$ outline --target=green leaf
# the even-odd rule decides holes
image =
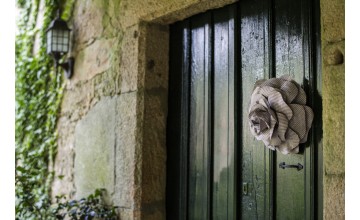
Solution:
[[[17,166],[16,168],[16,172],[17,171],[24,173],[26,172],[26,169],[20,166]]]

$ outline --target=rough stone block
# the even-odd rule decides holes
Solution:
[[[134,211],[131,209],[126,208],[122,208],[118,211],[119,215],[118,214],[119,218],[119,219],[124,220],[132,220],[136,219],[134,217]]]
[[[340,41],[335,43],[324,44],[323,46],[324,48],[323,51],[323,55],[324,65],[327,66],[341,65],[345,63],[345,40]]]
[[[121,25],[124,27],[128,27],[133,25],[137,23],[141,20],[149,22],[152,22],[164,24],[169,24],[183,19],[202,12],[206,11],[206,10],[224,6],[233,3],[237,0],[220,0],[214,1],[192,0],[180,0],[176,1],[162,0],[125,0],[120,2],[122,10],[120,16],[124,19],[121,19]]]
[[[124,220],[138,220],[142,219],[141,216],[141,211],[139,210],[128,209],[124,208],[120,208],[118,214],[119,212],[119,219]]]
[[[325,171],[330,174],[342,174],[345,170],[345,68],[345,64],[337,65],[329,65],[323,64],[323,123],[324,157]]]
[[[110,196],[114,191],[114,183],[115,163],[114,159],[115,151],[116,103],[117,99],[113,98],[105,97],[93,107],[83,119],[78,122],[75,131],[75,168],[74,170],[76,191],[76,197],[78,198],[86,196],[98,188],[105,188]]]
[[[120,21],[122,20],[122,19],[119,12],[124,10],[120,8],[120,1],[122,0],[108,0],[106,1],[102,1],[102,6],[104,9],[105,14],[104,14],[102,22],[103,24],[104,29],[103,34],[104,37],[112,37],[117,35],[122,32],[123,27],[122,29]]]
[[[107,96],[114,96],[115,94],[119,94],[117,92],[117,89],[119,86],[118,80],[117,80],[119,73],[112,71],[108,71],[103,74],[98,74],[100,75],[95,76],[93,81],[94,83],[94,92],[98,97]]]
[[[58,138],[57,142],[58,144],[57,153],[54,161],[54,165],[53,169],[54,173],[54,178],[51,189],[52,193],[53,201],[55,201],[55,195],[65,195],[70,196],[67,198],[72,198],[75,192],[74,179],[73,173],[75,152],[74,149],[74,135],[75,123],[71,122],[68,116],[66,115],[60,117],[57,124]]]
[[[136,175],[135,164],[136,160],[135,155],[135,147],[138,141],[137,124],[137,92],[131,92],[133,93],[122,94],[117,101],[116,114],[116,126],[115,130],[117,134],[116,139],[116,148],[115,153],[116,157],[115,164],[115,186],[114,203],[118,206],[132,209],[136,190],[134,176]]]
[[[73,36],[75,37],[75,49],[78,50],[77,48],[81,48],[86,45],[92,42],[101,36],[104,28],[103,25],[103,18],[105,13],[103,7],[101,7],[102,3],[100,2],[107,2],[100,0],[89,0],[87,1],[77,1],[74,8],[74,12],[72,17],[74,18],[73,22],[74,26],[73,28],[74,32]]]
[[[328,220],[337,219],[335,220],[340,220],[345,219],[345,180],[344,175],[325,175],[324,184],[324,219]]]
[[[139,24],[129,28],[125,31],[122,42],[121,49],[120,71],[121,75],[121,93],[124,93],[137,90],[138,88],[139,55],[139,34],[140,36]]]
[[[165,203],[166,167],[166,126],[167,102],[166,89],[162,88],[160,89],[156,89],[146,90],[144,100],[144,116],[143,147],[143,154],[142,185],[142,204],[157,204],[156,209],[161,209],[165,207]]]
[[[321,25],[322,31],[321,35],[323,40],[326,42],[335,42],[341,40],[345,38],[345,0],[321,0],[320,2],[321,16]]]
[[[148,89],[160,87],[168,88],[168,79],[169,65],[168,67],[169,59],[169,30],[168,26],[156,25],[147,25],[146,30],[146,48],[147,46],[145,57],[146,55],[145,74],[145,88]]]
[[[84,110],[88,110],[90,106],[91,100],[93,99],[94,95],[94,91],[93,84],[90,82],[76,84],[68,80],[67,84],[66,89],[64,93],[63,98],[61,105],[61,115],[68,115],[68,116],[71,121],[75,121],[82,117],[85,112],[82,111]]]
[[[332,108],[324,111],[323,129],[324,144],[323,142],[324,150],[324,157],[325,169],[326,173],[333,174],[340,174],[345,172],[345,113],[344,115],[345,108],[343,102],[344,101],[343,96],[334,96],[330,101],[331,104],[327,104],[328,108]]]
[[[164,220],[166,219],[165,212],[165,201],[157,201],[151,203],[143,204],[142,209],[141,219],[148,220]]]
[[[104,72],[110,68],[112,63],[111,62],[111,57],[114,47],[114,43],[116,42],[116,38],[112,38],[110,39],[103,39],[95,40],[92,44],[88,46],[83,50],[81,50],[75,58],[74,74],[72,78],[72,82],[76,84],[79,81],[83,81],[91,79],[96,75]]]
[[[345,65],[324,65],[323,68],[323,88],[324,98],[332,98],[330,97],[336,94],[337,95],[344,95],[345,90]]]

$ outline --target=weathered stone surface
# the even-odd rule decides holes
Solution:
[[[114,47],[114,43],[116,42],[116,37],[111,39],[103,39],[95,40],[92,44],[88,46],[83,50],[80,51],[76,57],[74,69],[74,74],[72,80],[73,83],[77,83],[78,81],[82,81],[92,79],[96,75],[102,73],[110,68],[112,52]]]
[[[57,128],[58,132],[58,147],[56,156],[54,162],[55,165],[53,169],[54,173],[54,180],[52,186],[53,197],[57,195],[67,195],[70,199],[75,193],[75,189],[73,172],[74,162],[74,157],[75,155],[73,142],[74,138],[74,123],[70,122],[67,116],[64,116],[59,119]]]
[[[93,107],[83,119],[78,122],[75,131],[75,165],[74,169],[76,192],[76,197],[80,198],[94,192],[95,188],[105,188],[110,195],[114,193],[114,183],[115,163],[114,159],[115,151],[115,147],[116,107],[117,97],[113,98],[105,97]]]
[[[115,187],[114,202],[117,206],[130,209],[133,208],[133,202],[135,195],[134,175],[136,175],[135,166],[135,147],[137,143],[137,95],[136,91],[131,93],[123,94],[117,99],[116,116],[116,126],[115,130],[116,134],[116,146],[115,153],[116,157],[115,164]]]
[[[64,94],[61,106],[61,115],[67,115],[70,121],[76,121],[80,119],[87,112],[91,105],[92,100],[95,94],[94,93],[94,88],[93,83],[89,82],[88,82],[77,85],[67,85],[67,87]]]
[[[103,38],[112,38],[121,36],[122,32],[122,28],[120,22],[120,0],[102,1],[104,0],[91,0],[87,1],[76,1],[75,8],[74,6],[73,21],[74,51],[79,51],[91,44],[96,40]]]
[[[125,0],[120,2],[122,10],[121,13],[121,23],[123,27],[128,27],[133,25],[139,23],[140,20],[150,22],[165,24],[169,24],[183,19],[210,9],[221,7],[232,3],[237,0],[220,0],[214,1],[192,0],[181,0],[177,1],[159,0]]]
[[[345,172],[345,64],[334,65],[324,64],[323,67],[323,115],[324,159],[325,171],[330,174],[341,174]],[[329,52],[325,50],[325,60]]]
[[[139,24],[129,28],[125,31],[121,47],[122,48],[120,65],[121,79],[121,93],[124,93],[137,90],[138,88],[138,82],[139,60],[139,34],[140,36]]]
[[[144,78],[144,103],[142,155],[141,203],[142,219],[165,219],[165,200],[166,178],[166,127],[167,105],[168,71],[168,43],[169,39],[168,32],[168,28],[160,25],[146,25],[144,28],[146,33],[144,42],[147,47],[145,55]]]
[[[119,211],[119,219],[124,220],[140,220],[141,218],[141,212],[139,210],[135,210],[135,211],[132,209],[120,208]]]
[[[344,190],[345,181],[344,177],[345,173],[345,84],[345,31],[344,16],[345,12],[344,5],[344,0],[320,0],[321,16],[322,59],[323,111],[323,143],[324,183],[323,187],[324,191],[324,200],[323,207],[324,219],[345,219],[345,211]]]
[[[345,39],[345,1],[343,0],[321,0],[320,2],[321,16],[321,28],[322,30],[321,37],[324,42],[336,42]]]
[[[344,63],[344,53],[342,52],[338,49],[334,49],[328,53],[330,54],[325,58],[326,60],[326,64],[329,65],[340,65]]]
[[[117,72],[113,71],[108,71],[106,72],[98,75],[94,77],[92,81],[94,85],[94,93],[96,98],[99,98],[105,96],[113,96],[119,94],[118,89],[120,83],[118,78],[119,74]]]
[[[163,112],[159,111],[157,113],[151,109],[150,105],[156,105],[156,103],[150,103],[150,100],[145,101],[144,133],[143,146],[143,155],[142,186],[142,203],[151,203],[165,200],[166,170],[166,116]],[[152,97],[149,99],[155,99],[159,97]],[[150,98],[146,97],[145,100]]]
[[[345,40],[340,41],[335,43],[329,43],[324,45],[324,51],[323,56],[324,64],[325,66],[336,65],[340,65],[345,63]]]
[[[136,215],[140,217],[138,218],[133,218],[136,219],[140,219],[141,214],[142,202],[142,196],[143,194],[142,189],[143,161],[143,143],[144,121],[144,96],[143,91],[139,91],[137,97],[137,106],[136,110],[137,120],[136,144],[134,145],[135,151],[134,161],[135,169],[134,182],[135,192],[133,200],[133,207],[137,214]]]
[[[102,21],[105,13],[102,6],[105,1],[99,0],[90,0],[88,1],[77,1],[74,8],[73,19],[73,28],[75,40],[75,51],[78,48],[82,48],[83,46],[93,42],[93,41],[101,36],[104,28]]]
[[[324,205],[326,208],[324,214],[324,219],[329,220],[335,219],[338,220],[345,219],[345,182],[344,175],[327,175],[325,176],[324,187]]]
[[[166,219],[165,212],[165,205],[164,207],[165,201],[156,201],[158,202],[147,203],[142,205],[142,214],[141,219],[148,220],[155,220]]]
[[[114,0],[108,1],[110,0],[106,1],[102,1],[104,9],[104,13],[103,22],[104,27],[103,36],[105,37],[109,37],[116,36],[119,34],[119,30],[123,30],[122,26],[121,25],[121,20],[120,13],[118,13],[124,9],[120,9],[120,1],[122,0]]]
[[[326,136],[324,139],[324,158],[325,172],[332,174],[343,174],[345,171],[345,146],[344,139],[345,135],[344,128],[344,123],[339,122],[336,120],[344,120],[344,117],[338,118],[331,119],[324,121],[324,136]]]
[[[167,26],[157,25],[147,25],[146,30],[146,43],[147,47],[146,54],[146,72],[145,81],[146,89],[156,88],[161,87],[167,88],[169,67],[168,68],[169,60],[169,30]]]

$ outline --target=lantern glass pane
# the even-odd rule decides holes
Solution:
[[[63,44],[62,46],[62,50],[63,52],[67,52],[67,45]]]
[[[55,31],[53,31],[52,38],[52,50],[55,51],[56,51],[57,37],[55,34]]]
[[[61,51],[63,52],[67,52],[63,49],[65,49],[64,46],[65,32],[63,29],[62,33],[61,46]]]
[[[52,30],[49,30],[47,33],[47,53],[51,53],[52,52],[51,50],[52,38],[51,40],[52,36]]]
[[[61,40],[61,30],[54,30],[54,42],[53,44],[56,52],[61,52],[60,48]]]
[[[64,52],[64,53],[68,52],[69,44],[69,31],[67,30],[53,30],[52,37],[52,43],[54,52]]]
[[[69,50],[69,33],[71,33],[67,30],[64,31],[63,46],[63,50],[64,52],[68,52]]]
[[[56,44],[58,44],[60,39],[61,39],[61,31],[59,30],[53,30],[53,37],[55,40]]]

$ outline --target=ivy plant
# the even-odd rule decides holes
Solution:
[[[51,202],[51,184],[53,180],[53,163],[57,147],[57,135],[56,128],[63,91],[63,83],[61,74],[55,71],[53,61],[46,53],[46,30],[59,8],[63,9],[62,18],[68,21],[75,0],[16,0],[19,13],[17,21],[17,29],[15,47],[15,70],[16,74],[15,89],[16,96],[15,141],[16,171],[15,169],[16,185],[15,195],[16,199],[16,219],[59,219],[63,215],[73,219],[91,219],[95,217],[111,218],[114,210],[108,208],[99,201],[99,191],[85,199],[78,201],[74,200],[70,202],[64,201],[65,197],[58,195],[56,209]],[[42,10],[40,11],[40,2],[42,5]],[[34,43],[37,38],[38,44]],[[41,22],[37,19],[41,17]],[[40,12],[43,16],[39,16]]]
[[[44,17],[42,27],[36,27],[37,19],[39,12],[40,0],[24,1],[26,0],[18,0],[17,5],[20,14],[17,23],[17,31],[15,47],[16,57],[15,65],[16,79],[15,83],[16,101],[15,109],[16,113],[15,124],[15,132],[16,178],[16,219],[47,219],[46,212],[39,208],[43,204],[49,204],[50,184],[52,180],[52,174],[50,170],[55,153],[56,147],[56,123],[58,115],[58,111],[62,95],[62,83],[60,75],[55,74],[53,67],[52,61],[47,55],[45,49],[45,30],[48,25],[55,14],[57,2],[53,0],[44,0]],[[40,41],[39,50],[34,51],[34,43],[37,35]]]

